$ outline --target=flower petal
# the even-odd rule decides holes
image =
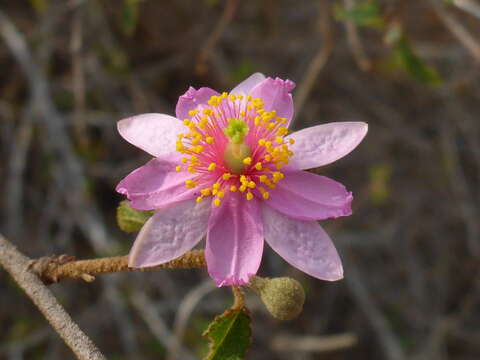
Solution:
[[[324,280],[333,281],[338,280],[343,278],[343,270],[340,258],[331,240],[327,234],[317,222],[313,221],[303,221],[294,219],[286,216],[264,205],[263,210],[264,219],[265,239],[270,246],[283,258],[293,266],[306,273],[316,278]]]
[[[210,201],[205,201],[197,204],[195,200],[187,200],[173,205],[156,212],[144,225],[139,233],[131,250],[129,256],[129,267],[144,267],[155,266],[169,261],[175,259],[194,247],[202,238],[205,234],[207,230],[208,219],[210,211]]]
[[[243,285],[248,283],[251,277],[256,274],[260,264],[263,251],[263,225],[259,200],[253,199],[247,202],[242,193],[228,192],[219,207],[213,207],[209,223],[205,253],[209,274],[219,287],[226,285]]]
[[[262,99],[264,103],[264,110],[269,111],[276,110],[277,116],[287,118],[289,123],[293,116],[294,110],[292,96],[290,92],[295,87],[295,83],[289,80],[283,80],[279,78],[273,79],[269,77],[256,85],[249,94],[254,98],[258,97]]]
[[[140,210],[148,210],[157,209],[179,201],[194,197],[197,193],[192,189],[186,189],[185,184],[185,180],[190,179],[196,175],[185,171],[179,172],[175,172],[175,166],[180,163],[180,155],[173,154],[168,157],[161,157],[151,160],[145,165],[135,170],[125,177],[116,187],[116,191],[127,196],[131,201],[130,205],[134,208]]]
[[[258,72],[251,75],[246,79],[240,83],[234,88],[230,91],[231,94],[235,94],[235,95],[239,94],[248,95],[253,88],[259,83],[266,79],[264,74]]]
[[[163,114],[153,113],[148,113],[120,120],[117,124],[118,131],[123,138],[132,144],[156,157],[172,153],[176,151],[176,147],[177,135],[188,130],[182,122],[171,116]]]
[[[196,109],[200,105],[205,105],[212,96],[218,95],[220,94],[211,88],[203,87],[197,90],[191,86],[185,94],[179,97],[176,107],[176,115],[178,119],[183,120],[186,118],[190,118],[188,111]]]
[[[341,158],[351,152],[362,140],[365,136],[368,130],[368,125],[363,122],[338,122],[334,123],[329,123],[307,128],[291,134],[285,139],[293,138],[296,142],[288,147],[294,153],[290,160],[290,166],[297,169],[309,169],[325,165],[333,162]]]
[[[336,218],[342,216],[349,216],[352,212],[351,208],[352,194],[346,190],[342,184],[326,177],[302,171],[296,171],[292,172],[285,172],[285,177],[277,185],[276,189],[269,189],[270,197],[266,202],[266,204],[284,214],[297,219],[304,220],[323,220],[329,218]]]

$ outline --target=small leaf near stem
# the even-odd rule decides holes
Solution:
[[[227,310],[222,314],[216,317],[204,333],[203,336],[210,340],[209,348],[209,352],[203,360],[221,360],[225,359],[238,360],[244,359],[246,352],[251,344],[251,338],[250,317],[248,309],[243,306],[238,308],[233,307]]]
[[[129,201],[125,200],[118,205],[117,210],[117,223],[120,229],[126,232],[134,232],[139,231],[147,220],[153,215],[153,211],[142,211],[131,208]]]

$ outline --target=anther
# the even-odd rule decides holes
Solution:
[[[243,163],[246,165],[250,165],[252,163],[252,159],[251,157],[247,157],[243,159]]]

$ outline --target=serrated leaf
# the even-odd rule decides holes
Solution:
[[[416,80],[426,85],[435,87],[441,85],[443,80],[434,68],[428,65],[417,55],[415,53],[405,37],[401,37],[394,45],[394,55],[400,67],[404,68],[405,71]]]
[[[251,343],[251,333],[249,312],[245,307],[229,309],[215,318],[203,335],[210,340],[209,353],[203,360],[240,360],[244,359],[246,353]]]
[[[129,201],[126,200],[121,202],[117,208],[117,223],[120,229],[126,232],[134,232],[139,231],[147,220],[153,215],[154,211],[142,211],[134,209],[130,206]]]
[[[335,15],[336,19],[342,21],[347,20],[351,20],[359,26],[369,27],[376,28],[383,28],[385,24],[384,20],[381,13],[380,8],[376,1],[370,0],[366,0],[359,3],[351,9],[347,9],[338,3],[336,3],[335,8]]]

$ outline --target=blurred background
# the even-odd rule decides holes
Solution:
[[[129,115],[150,112],[173,114],[177,98],[190,86],[227,90],[255,71],[295,81],[295,129],[332,121],[363,121],[369,124],[369,135],[351,155],[319,171],[345,184],[355,195],[353,216],[322,223],[338,247],[345,266],[345,280],[332,283],[316,280],[292,268],[268,248],[259,273],[264,276],[292,276],[302,283],[308,293],[303,313],[298,319],[283,323],[272,318],[255,295],[246,297],[253,319],[253,342],[248,359],[471,360],[480,359],[479,255],[480,109],[480,1],[472,0],[366,0],[273,1],[205,0],[156,1],[152,0],[2,0],[0,10],[0,232],[30,257],[67,253],[82,259],[127,254],[135,235],[119,232],[115,222],[115,209],[122,197],[113,190],[121,178],[147,161],[149,156],[125,142],[116,132],[116,121]],[[60,301],[109,359],[198,359],[205,353],[207,342],[200,336],[211,319],[229,306],[233,300],[228,289],[215,289],[204,270],[179,270],[100,276],[92,285],[70,280],[51,287]],[[72,359],[72,354],[5,272],[0,270],[0,359]]]

